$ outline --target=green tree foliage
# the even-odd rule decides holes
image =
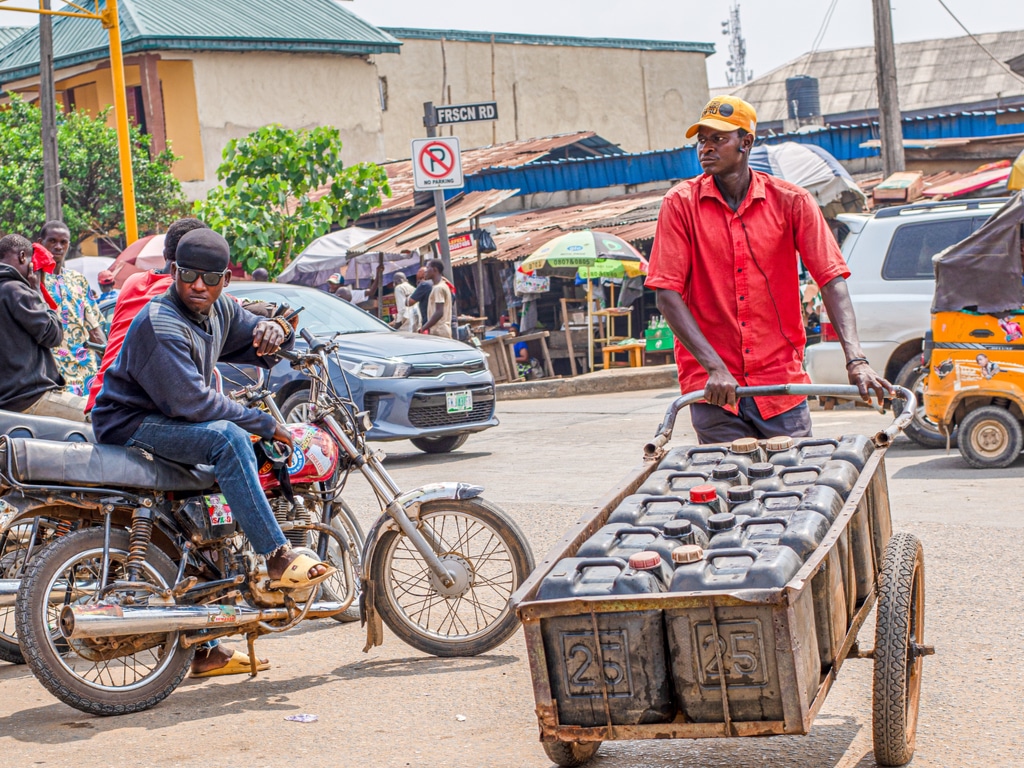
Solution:
[[[264,266],[274,277],[314,239],[327,233],[335,226],[342,227],[381,204],[383,197],[390,194],[386,173],[374,163],[361,163],[346,168],[340,158],[342,144],[338,128],[323,126],[308,130],[289,130],[275,124],[263,127],[243,138],[230,141],[224,151],[217,178],[223,183],[209,192],[206,200],[195,202],[194,213],[226,237],[231,246],[233,257],[249,272]],[[316,192],[325,188],[326,194]]]
[[[106,124],[109,108],[94,118],[82,110],[58,115],[58,145],[64,221],[70,229],[73,243],[77,244],[90,235],[106,235],[114,231],[124,232],[124,217],[116,130]],[[21,233],[34,239],[45,217],[41,131],[41,114],[39,108],[14,96],[7,108],[0,111],[0,231]],[[170,171],[176,158],[169,149],[152,156],[148,138],[133,126],[131,130],[132,155],[139,234],[156,232],[181,215],[186,208],[180,184]]]

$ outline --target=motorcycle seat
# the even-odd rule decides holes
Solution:
[[[15,480],[29,484],[53,484],[167,491],[198,491],[207,489],[214,485],[215,477],[211,466],[188,466],[150,455],[139,448],[78,442],[67,443],[19,437],[6,439],[11,455],[11,470]]]
[[[59,441],[96,443],[92,427],[89,423],[76,422],[59,418],[32,415],[0,409],[0,434],[15,437],[23,437]]]

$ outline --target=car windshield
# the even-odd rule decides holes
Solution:
[[[263,284],[236,282],[231,284],[229,291],[235,297],[277,303],[283,302],[294,308],[305,307],[300,315],[300,328],[306,328],[315,335],[348,334],[387,331],[390,327],[368,313],[349,303],[325,292],[312,288],[282,284]]]

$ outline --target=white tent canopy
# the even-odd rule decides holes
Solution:
[[[298,284],[317,287],[324,284],[330,275],[337,272],[344,272],[348,258],[348,250],[378,234],[377,230],[357,227],[353,226],[329,233],[313,241],[277,278],[277,282]]]

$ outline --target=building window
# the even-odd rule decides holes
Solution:
[[[388,86],[387,77],[381,76],[378,80],[379,94],[381,109],[383,111],[387,111],[388,107]]]
[[[126,90],[127,109],[129,120],[132,124],[137,125],[143,134],[148,134],[142,90],[142,86],[128,86]]]

